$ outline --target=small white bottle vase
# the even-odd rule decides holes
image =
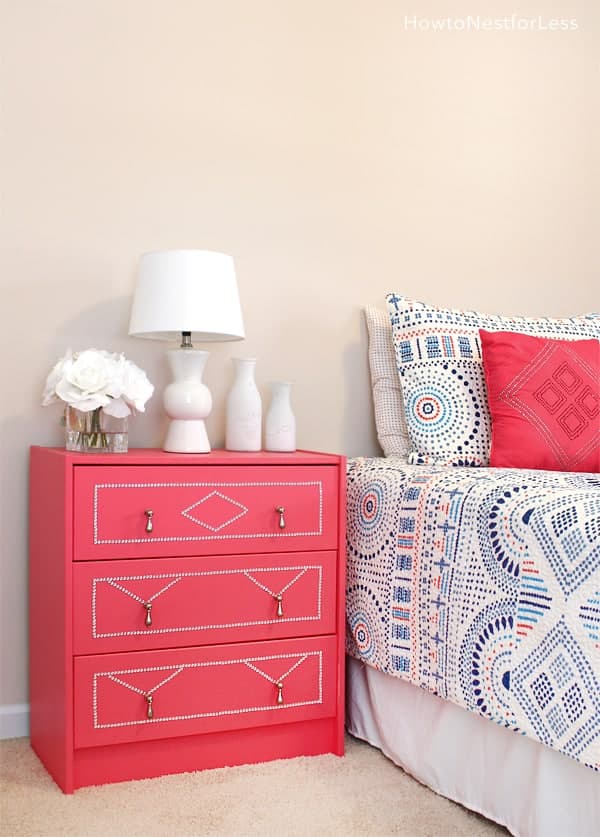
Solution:
[[[255,382],[255,374],[256,358],[233,358],[235,374],[232,386],[228,394],[226,404],[226,439],[225,446],[227,450],[238,451],[261,451],[262,410],[261,397]]]
[[[271,399],[265,420],[265,449],[269,451],[278,452],[292,451],[296,450],[296,422],[290,401],[291,389],[291,384],[286,382],[272,382],[271,387]]]

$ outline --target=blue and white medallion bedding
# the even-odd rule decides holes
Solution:
[[[348,501],[347,652],[352,656],[554,748],[592,768],[600,770],[600,475],[523,470],[409,465],[397,458],[359,458],[349,460],[347,480]]]

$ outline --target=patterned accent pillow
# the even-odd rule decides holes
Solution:
[[[493,467],[537,468],[551,470],[600,472],[600,340],[567,341],[546,339],[507,332],[491,333],[481,329],[480,333],[485,377],[492,420],[492,435],[490,463]]]
[[[571,340],[600,337],[600,315],[592,315],[560,319],[546,318],[505,317],[474,312],[439,308],[389,293],[386,299],[391,320],[396,362],[403,393],[408,431],[413,449],[407,460],[413,464],[488,465],[491,439],[490,418],[482,361],[479,330],[516,332],[542,337]]]
[[[407,429],[401,388],[396,365],[390,318],[387,312],[367,305],[364,310],[368,333],[368,353],[375,421],[378,440],[385,456],[398,456],[406,459],[411,447]]]

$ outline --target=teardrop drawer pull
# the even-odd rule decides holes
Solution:
[[[144,511],[144,513],[147,519],[145,530],[146,533],[151,534],[153,531],[153,516],[154,512],[150,509]]]
[[[147,704],[147,718],[152,721],[153,718],[153,694],[146,694],[145,697]]]
[[[284,529],[286,525],[285,519],[284,516],[285,508],[282,506],[278,506],[280,507],[276,507],[275,511],[279,514],[279,527],[280,529]]]

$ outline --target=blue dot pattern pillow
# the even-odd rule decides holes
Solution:
[[[412,464],[441,464],[461,466],[489,466],[491,435],[491,421],[484,374],[479,329],[490,331],[510,331],[534,336],[561,339],[600,338],[600,315],[594,314],[561,319],[549,318],[506,317],[475,312],[438,308],[392,293],[385,297],[391,320],[394,351],[404,399],[407,426],[412,448],[407,461]]]

